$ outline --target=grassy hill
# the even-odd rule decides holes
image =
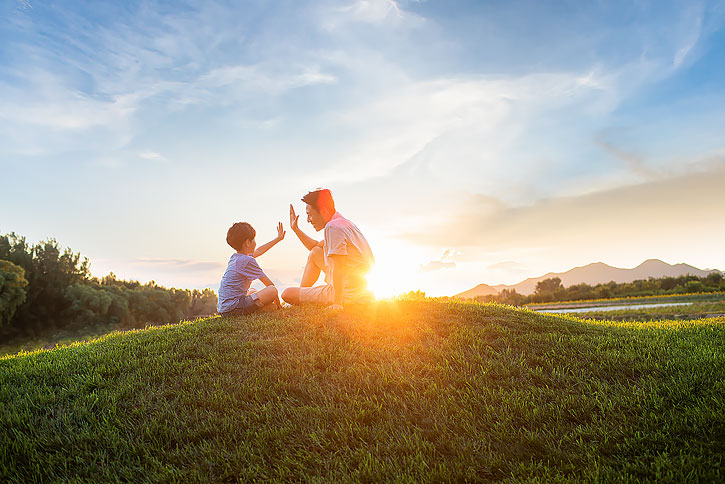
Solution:
[[[681,322],[607,323],[548,316],[501,306],[429,301],[379,304],[374,309],[332,314],[318,308],[299,308],[241,318],[211,318],[183,324],[109,335],[88,343],[0,359],[0,482],[231,482],[268,481],[343,482],[630,481],[634,479],[663,482],[722,481],[725,475],[725,318]]]

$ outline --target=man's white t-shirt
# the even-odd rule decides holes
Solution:
[[[343,217],[339,212],[335,212],[324,228],[324,253],[326,260],[326,265],[330,268],[329,255],[336,255],[347,256],[346,263],[349,270],[345,285],[346,293],[366,290],[367,283],[365,277],[374,263],[374,257],[371,249],[366,239],[357,226],[349,220]]]

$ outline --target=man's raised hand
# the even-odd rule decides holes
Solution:
[[[284,239],[286,233],[283,228],[283,224],[280,222],[279,222],[277,227],[278,235],[277,239],[280,241]]]
[[[295,214],[295,211],[292,204],[290,204],[290,226],[292,230],[296,231],[298,228],[298,222],[299,216]]]

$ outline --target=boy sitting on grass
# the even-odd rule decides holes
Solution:
[[[247,222],[237,222],[228,231],[226,240],[229,245],[236,250],[229,260],[228,266],[222,278],[219,289],[217,310],[222,316],[250,314],[258,310],[270,310],[281,308],[277,289],[271,280],[267,277],[258,264],[255,258],[260,256],[284,238],[285,232],[281,223],[278,224],[278,236],[274,239],[256,249],[256,230]],[[267,287],[257,292],[248,290],[255,279],[259,279]]]

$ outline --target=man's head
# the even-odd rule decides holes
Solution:
[[[336,212],[333,198],[329,189],[320,189],[309,192],[301,199],[306,204],[307,221],[312,224],[316,231],[322,230]]]
[[[238,252],[248,254],[253,253],[256,247],[256,240],[255,242],[256,233],[255,229],[248,223],[244,222],[237,222],[229,228],[226,239],[227,243]]]

